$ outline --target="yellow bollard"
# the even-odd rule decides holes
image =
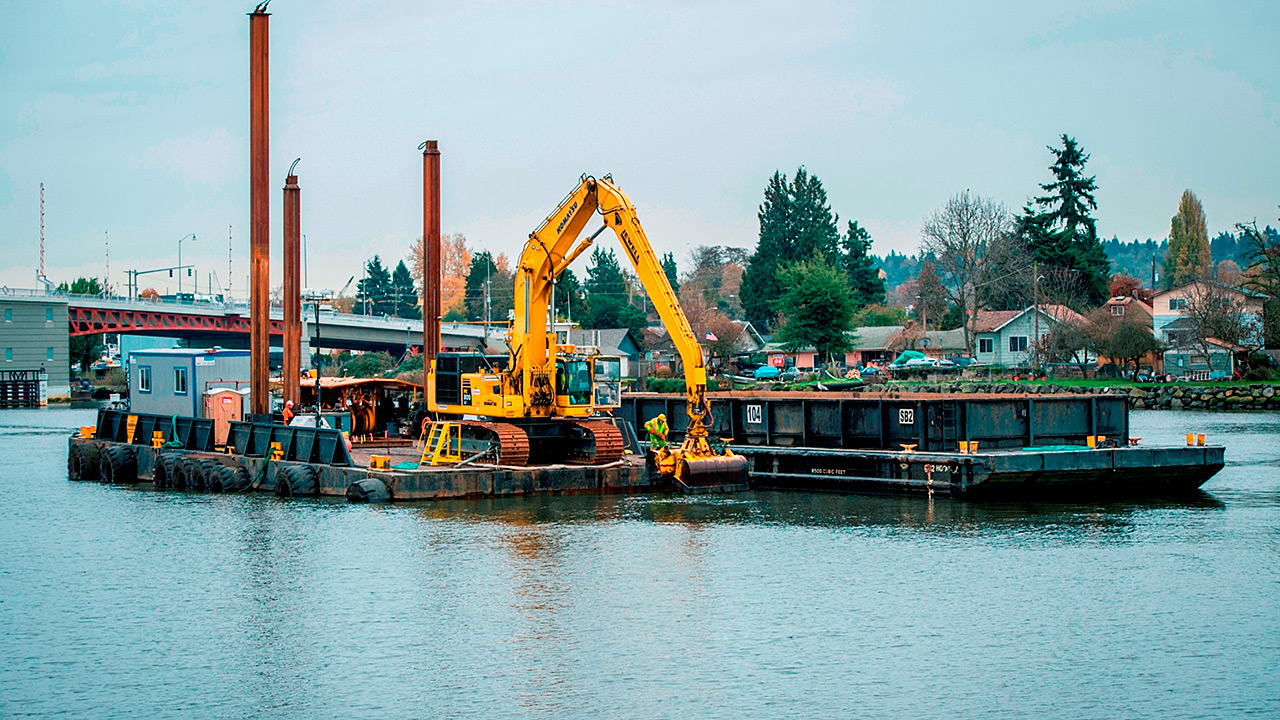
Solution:
[[[1197,446],[1204,446],[1206,441],[1205,434],[1201,433],[1197,435]]]
[[[959,441],[959,452],[962,454],[969,454],[969,441]]]
[[[1089,448],[1096,448],[1097,444],[1097,440],[1096,436],[1087,436],[1086,443]]]
[[[1195,439],[1195,433],[1186,433],[1186,442],[1187,446],[1193,446]]]

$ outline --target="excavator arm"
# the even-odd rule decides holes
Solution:
[[[685,315],[628,197],[607,178],[597,181],[597,201],[606,225],[614,231],[651,300],[681,357],[685,376],[691,425],[704,426],[710,422],[709,408],[706,397],[706,373],[702,349]]]
[[[605,227],[613,230],[682,358],[686,383],[689,424],[682,447],[658,458],[662,472],[684,483],[741,483],[745,474],[746,461],[723,448],[712,448],[708,438],[712,418],[706,394],[706,371],[701,348],[629,199],[607,176],[599,179],[584,175],[579,184],[530,236],[519,261],[515,284],[516,302],[511,338],[512,368],[516,370],[531,414],[550,413],[550,385],[556,358],[555,336],[547,331],[547,312],[556,279],[578,257],[586,251]],[[596,211],[604,220],[604,226],[575,246],[575,242]]]

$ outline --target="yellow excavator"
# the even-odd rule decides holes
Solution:
[[[599,414],[619,406],[619,359],[581,351],[573,345],[560,343],[547,318],[558,277],[608,228],[612,228],[681,356],[686,377],[688,424],[682,445],[654,453],[659,472],[687,486],[745,483],[746,461],[711,436],[712,417],[706,393],[706,373],[702,351],[627,196],[606,176],[599,179],[584,174],[579,183],[529,237],[515,272],[514,312],[508,336],[509,351],[505,356],[474,353],[441,353],[428,369],[427,408],[437,414],[458,417],[462,436],[473,448],[490,449],[502,464],[515,465],[560,463],[603,464],[620,459],[624,451],[623,434],[611,419]],[[579,242],[579,237],[598,211],[604,225]]]

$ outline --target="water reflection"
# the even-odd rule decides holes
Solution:
[[[213,496],[66,482],[64,432],[87,421],[69,411],[0,415],[0,512],[0,715],[64,715],[82,717],[632,717],[929,716],[934,717],[1279,715],[1273,659],[1280,654],[1280,505],[1272,465],[1280,454],[1275,418],[1195,417],[1200,428],[1231,442],[1228,467],[1196,497],[1154,502],[972,504],[944,498],[761,493],[724,497],[612,495],[437,502],[408,506],[352,506],[328,500],[280,501],[265,495]],[[1180,432],[1186,417],[1134,417],[1147,438]]]

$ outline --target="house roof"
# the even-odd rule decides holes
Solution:
[[[998,332],[1004,327],[1023,315],[1033,310],[1033,305],[1022,310],[996,311],[978,311],[974,332]],[[1058,322],[1084,322],[1084,317],[1077,312],[1066,306],[1061,305],[1041,304],[1039,308],[1042,315]]]
[[[1157,293],[1153,298],[1153,307],[1156,303],[1156,299],[1161,298],[1169,294],[1180,293],[1187,288],[1200,284],[1208,284],[1226,290],[1239,293],[1246,297],[1265,300],[1268,296],[1250,290],[1209,279],[1203,279],[1190,282],[1174,288]]]
[[[1006,325],[1013,320],[1021,315],[1024,311],[1010,310],[1008,311],[979,311],[974,325],[974,332],[994,332]]]
[[[1150,317],[1154,314],[1152,306],[1141,300],[1131,296],[1120,296],[1111,298],[1106,303],[1106,307],[1123,306],[1127,308],[1140,310]]]
[[[855,329],[856,337],[850,350],[859,351],[886,350],[890,341],[895,335],[903,330],[903,326],[893,325],[892,326],[860,327]]]
[[[570,329],[567,334],[569,343],[578,346],[596,346],[604,354],[619,354],[632,355],[639,351],[640,341],[629,328],[615,328],[611,329]],[[630,345],[625,349],[623,345]]]

